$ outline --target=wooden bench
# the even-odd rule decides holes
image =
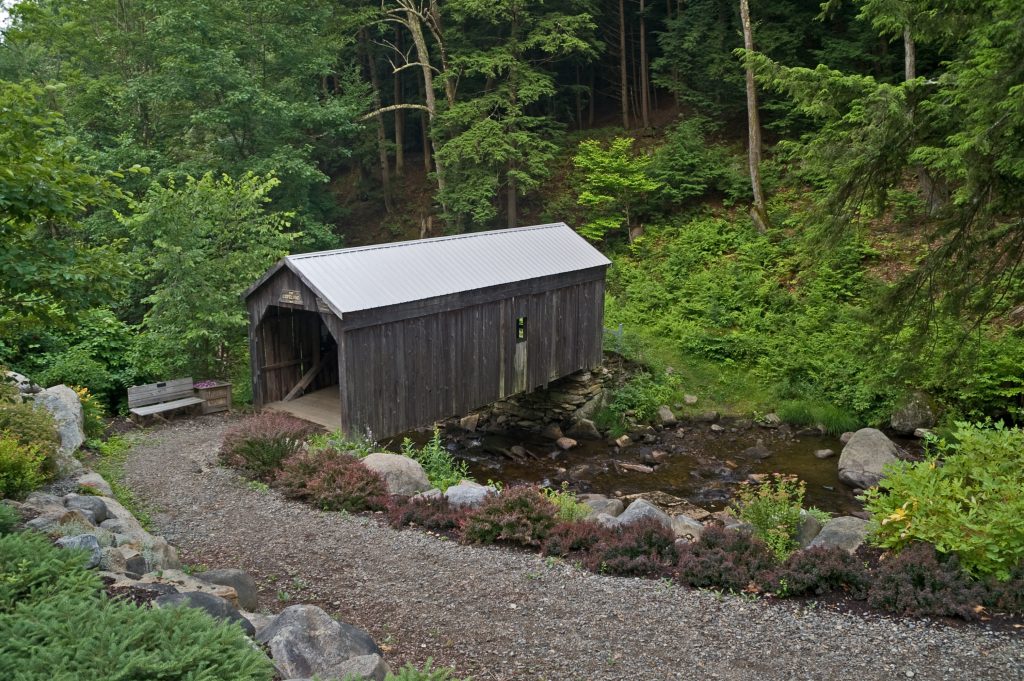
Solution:
[[[184,378],[150,384],[128,387],[128,398],[129,410],[133,417],[143,418],[152,416],[163,419],[162,413],[201,404],[206,400],[195,396],[192,377]]]

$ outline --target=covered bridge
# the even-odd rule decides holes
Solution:
[[[253,393],[255,406],[282,410],[346,433],[386,437],[451,416],[460,415],[516,393],[532,390],[562,376],[601,364],[605,273],[611,262],[564,223],[285,256],[246,292]]]

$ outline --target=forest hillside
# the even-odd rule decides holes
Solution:
[[[21,0],[9,7],[0,48],[0,360],[42,383],[84,386],[111,410],[121,408],[126,386],[184,375],[235,379],[236,395],[247,388],[246,316],[239,294],[282,254],[551,221],[566,221],[613,258],[606,304],[607,346],[650,367],[646,391],[700,391],[725,411],[770,412],[839,430],[886,421],[893,407],[922,390],[952,418],[1024,420],[1024,27],[1024,7],[1016,0],[690,0],[351,0],[97,1]]]

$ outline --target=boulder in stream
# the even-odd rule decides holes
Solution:
[[[843,449],[838,462],[840,480],[851,486],[864,489],[877,485],[883,476],[883,467],[887,464],[897,461],[898,447],[881,431],[871,428],[865,428],[856,432]]]

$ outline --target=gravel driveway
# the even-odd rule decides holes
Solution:
[[[503,549],[462,546],[414,531],[394,531],[375,518],[326,513],[249,487],[235,473],[216,465],[216,451],[229,417],[207,416],[147,431],[132,452],[126,469],[128,483],[150,507],[156,529],[180,549],[184,562],[247,569],[260,583],[262,606],[270,612],[297,602],[316,603],[338,618],[367,629],[384,648],[393,668],[410,661],[421,665],[428,657],[478,681],[488,680],[837,679],[1024,679],[1024,638],[971,627],[956,628],[920,621],[873,619],[790,603],[774,604],[682,588],[666,582],[598,576],[532,555]]]

